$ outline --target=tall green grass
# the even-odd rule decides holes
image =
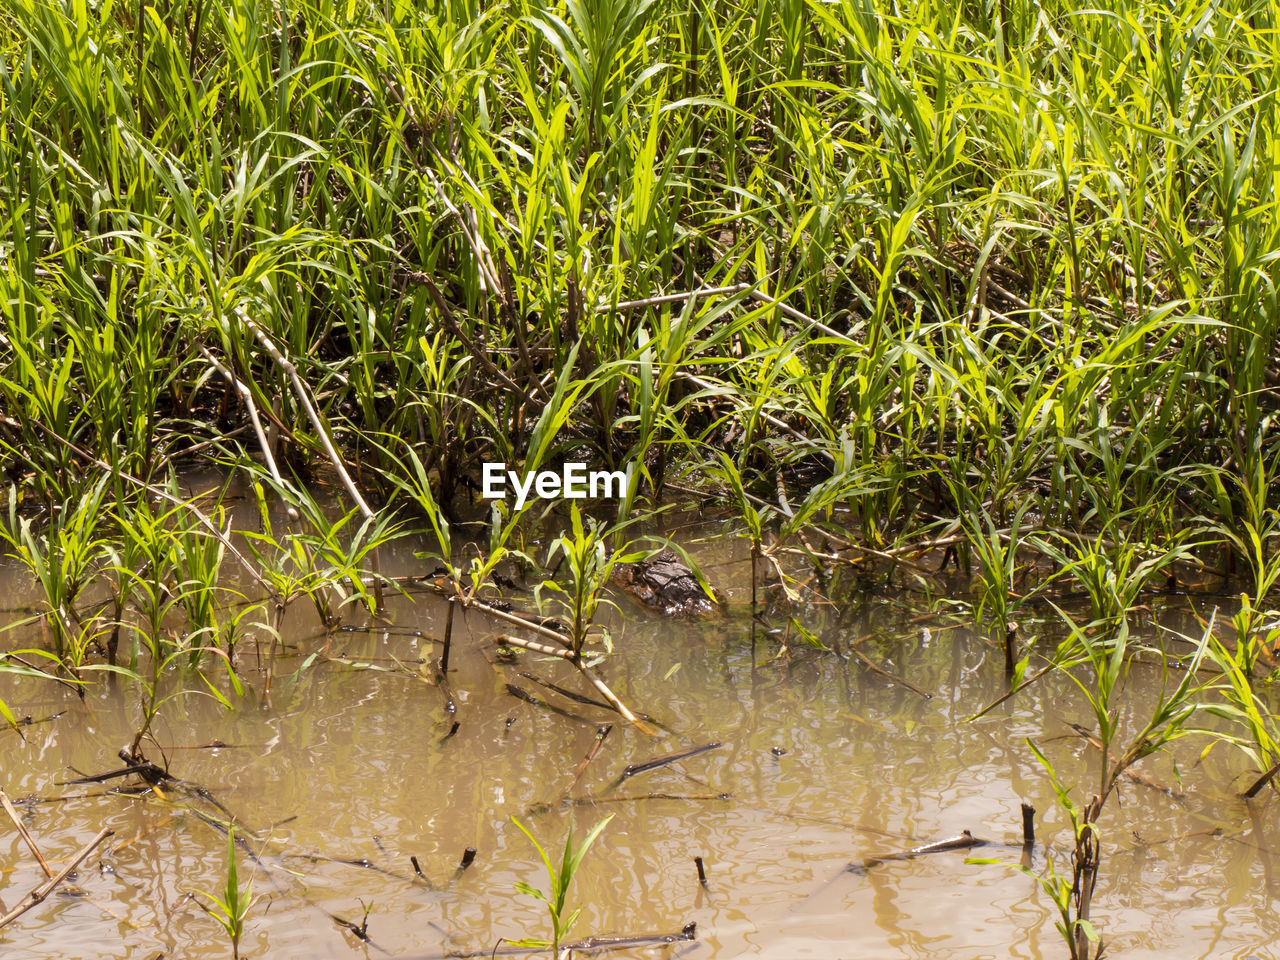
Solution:
[[[210,440],[231,459],[256,453],[244,402],[199,350],[208,348],[247,388],[297,471],[322,453],[288,380],[236,312],[244,311],[300,369],[348,458],[370,460],[364,482],[392,490],[398,463],[378,454],[378,432],[416,443],[446,502],[466,493],[483,458],[523,459],[558,372],[571,366],[582,390],[548,454],[586,445],[606,464],[652,456],[697,463],[728,434],[755,490],[770,487],[773,471],[807,457],[878,483],[854,505],[860,534],[884,543],[964,512],[944,481],[960,479],[1004,519],[1026,503],[1048,524],[1083,528],[1168,497],[1143,534],[1154,540],[1199,515],[1238,531],[1258,474],[1273,476],[1275,289],[1274,12],[1269,4],[949,7],[842,2],[705,4],[696,15],[662,0],[583,0],[565,5],[178,3],[140,8],[17,0],[4,18],[0,108],[4,449],[35,468],[14,477],[23,502],[63,503],[80,461],[53,433],[127,473],[159,478],[183,449]],[[748,283],[786,306],[739,297],[615,311],[614,303],[733,281]]]
[[[280,548],[374,608],[361,579],[395,514],[412,526],[467,513],[485,459],[534,466],[566,457],[637,466],[620,520],[657,507],[669,475],[682,474],[741,508],[757,554],[766,503],[784,537],[816,530],[860,560],[959,535],[961,555],[1005,581],[1019,549],[1078,579],[1086,570],[1072,535],[1126,544],[1128,568],[1157,569],[1169,557],[1229,577],[1245,575],[1255,631],[1275,579],[1276,425],[1276,9],[1269,3],[944,4],[801,0],[676,5],[665,0],[581,0],[560,4],[190,2],[140,6],[13,0],[0,18],[0,443],[15,508],[9,537],[24,562],[80,565],[47,591],[59,646],[72,643],[74,599],[94,552],[119,552],[140,483],[164,487],[183,463],[202,456],[258,480],[267,450],[270,481],[310,531]],[[349,546],[356,523],[330,520],[303,494],[333,439],[346,470],[387,518]],[[120,506],[67,540],[90,474]],[[206,523],[181,555],[203,570],[226,562]],[[217,632],[206,593],[183,594],[195,630]],[[997,583],[974,602],[1002,618],[1011,586]],[[328,591],[305,587],[328,621]]]

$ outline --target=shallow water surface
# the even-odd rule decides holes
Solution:
[[[672,731],[655,740],[606,711],[578,704],[521,676],[529,672],[587,696],[593,693],[568,666],[523,652],[515,664],[501,661],[491,639],[508,628],[473,611],[458,618],[450,677],[456,714],[422,661],[439,649],[403,628],[440,633],[441,603],[424,592],[390,602],[391,629],[316,635],[310,607],[292,608],[269,702],[252,648],[237,653],[247,692],[229,712],[208,696],[188,695],[166,703],[155,731],[174,776],[201,787],[258,838],[238,860],[256,895],[242,949],[249,957],[427,957],[449,952],[488,954],[501,939],[548,936],[542,904],[514,891],[516,881],[547,887],[535,849],[510,821],[514,815],[557,854],[570,823],[580,837],[606,814],[614,817],[588,855],[569,895],[583,910],[572,936],[670,934],[696,921],[698,940],[623,951],[631,957],[1063,957],[1052,904],[1036,882],[1009,866],[969,864],[964,851],[887,861],[856,873],[845,866],[968,831],[992,843],[970,854],[1019,862],[1021,800],[1040,810],[1032,869],[1069,871],[1068,828],[1025,738],[1039,742],[1079,802],[1096,781],[1096,756],[1069,724],[1091,725],[1089,705],[1069,678],[1053,675],[975,723],[967,718],[1005,691],[1000,650],[982,638],[869,592],[807,613],[803,620],[836,654],[804,645],[777,619],[771,636],[745,616],[749,562],[725,544],[693,548],[732,601],[724,620],[660,621],[622,599],[611,621],[615,652],[599,669],[622,698]],[[69,857],[105,825],[115,832],[69,885],[0,933],[5,957],[221,958],[231,954],[220,929],[190,894],[223,889],[227,854],[222,811],[188,787],[133,793],[56,782],[113,769],[137,722],[136,691],[95,683],[82,703],[67,687],[0,674],[0,694],[19,717],[58,718],[0,734],[4,787],[50,862]],[[1183,798],[1128,781],[1103,812],[1103,868],[1092,914],[1114,957],[1276,957],[1272,850],[1280,847],[1273,800],[1251,812],[1234,796],[1248,770],[1222,746],[1199,760],[1205,739],[1192,737],[1138,767],[1157,786],[1181,787]],[[6,825],[0,841],[0,899],[12,908],[43,876],[14,829]],[[1130,730],[1159,686],[1160,669],[1137,666],[1123,691]],[[716,741],[723,746],[619,782],[625,767],[663,754]],[[13,568],[0,568],[0,589],[17,617],[29,593]],[[867,657],[933,695],[928,700],[847,655],[852,640]],[[515,698],[509,682],[575,716],[570,718]],[[612,723],[602,750],[573,785],[601,725]],[[39,641],[26,627],[4,636],[7,650]],[[368,910],[366,943],[333,918],[359,926]],[[466,847],[478,850],[468,870],[456,869]],[[696,856],[705,860],[707,885],[698,883]],[[309,653],[325,654],[293,678]]]

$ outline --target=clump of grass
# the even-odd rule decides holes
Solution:
[[[528,940],[520,941],[519,945],[532,946],[551,946],[553,958],[559,958],[561,942],[578,917],[581,907],[568,910],[568,891],[588,850],[613,818],[612,813],[595,825],[581,843],[575,847],[572,823],[567,834],[560,864],[556,866],[543,847],[524,824],[512,816],[512,821],[535,847],[546,871],[549,887],[545,893],[522,881],[516,884],[517,891],[542,901],[547,908],[552,928],[552,937],[550,941]]]
[[[1072,799],[1061,775],[1037,745],[1029,740],[1027,745],[1047,771],[1061,807],[1068,817],[1073,835],[1070,878],[1059,876],[1051,863],[1038,881],[1053,901],[1059,917],[1056,925],[1065,942],[1072,960],[1088,960],[1104,956],[1104,944],[1091,916],[1102,858],[1102,812],[1123,774],[1137,762],[1166,748],[1171,742],[1196,731],[1188,724],[1201,704],[1202,685],[1197,678],[1198,668],[1215,643],[1211,623],[1184,664],[1172,665],[1162,647],[1157,650],[1162,666],[1161,687],[1149,714],[1127,717],[1123,725],[1118,693],[1139,645],[1124,622],[1110,629],[1095,631],[1082,629],[1066,618],[1072,637],[1063,661],[1084,669],[1069,672],[1089,703],[1096,724],[1098,768],[1097,792],[1082,806]],[[1031,876],[1036,876],[1025,863],[1019,869]],[[993,859],[976,859],[972,862],[995,863]]]
[[[200,895],[209,901],[212,907],[199,903],[222,927],[231,946],[233,960],[240,960],[240,943],[243,937],[248,914],[257,899],[252,893],[252,881],[242,889],[238,877],[235,828],[233,824],[227,824],[228,843],[226,876],[221,896],[201,891]]]
[[[565,444],[585,444],[603,463],[636,462],[656,492],[670,464],[705,462],[701,444],[732,441],[747,490],[765,492],[775,472],[806,460],[860,478],[848,523],[874,546],[929,531],[934,518],[964,514],[945,481],[960,478],[999,523],[1029,507],[1050,526],[1101,526],[1156,497],[1172,506],[1142,520],[1150,542],[1205,520],[1241,534],[1270,457],[1274,405],[1264,374],[1273,357],[1274,217],[1245,215],[1270,184],[1273,108],[1253,95],[1267,84],[1267,25],[1233,7],[1204,15],[1143,6],[1128,20],[1085,15],[1068,5],[997,18],[922,2],[891,10],[852,4],[784,4],[767,23],[713,3],[696,20],[653,0],[480,11],[460,2],[413,9],[307,0],[285,24],[262,7],[205,3],[187,32],[147,21],[136,28],[79,4],[21,2],[3,20],[5,208],[0,441],[35,467],[15,481],[23,503],[63,504],[82,451],[148,480],[184,450],[212,443],[244,467],[262,439],[299,472],[324,459],[330,434],[371,486],[394,491],[408,461],[379,453],[380,433],[411,440],[447,508],[487,458],[535,463]],[[1107,92],[1082,81],[1081,50],[1117,81]],[[734,293],[651,302],[645,298],[720,285]],[[87,129],[89,116],[113,117],[109,134]],[[1244,559],[1248,543],[1227,538],[1229,556]],[[90,42],[110,70],[83,59]],[[1198,481],[1220,470],[1222,489]]]

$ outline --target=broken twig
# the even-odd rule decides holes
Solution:
[[[56,876],[51,877],[27,895],[22,901],[0,920],[0,928],[6,926],[29,910],[43,902],[93,851],[100,843],[114,833],[110,828],[103,828],[94,839],[84,846]]]

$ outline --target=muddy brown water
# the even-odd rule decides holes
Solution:
[[[210,697],[191,695],[166,703],[155,731],[175,776],[201,785],[259,835],[260,867],[240,853],[240,880],[254,879],[243,955],[274,958],[425,957],[452,950],[488,953],[501,938],[544,937],[549,931],[543,906],[513,889],[518,880],[547,887],[537,853],[509,820],[516,815],[557,854],[570,823],[580,836],[608,813],[615,816],[587,857],[568,898],[583,909],[572,936],[667,934],[696,921],[698,941],[615,953],[625,957],[898,958],[1063,957],[1052,904],[1034,880],[1007,866],[967,864],[962,851],[888,862],[855,875],[845,865],[969,831],[996,844],[971,853],[1017,862],[1022,800],[1040,810],[1033,870],[1066,869],[1069,833],[1048,779],[1024,742],[1036,738],[1079,799],[1096,781],[1096,758],[1068,724],[1091,725],[1089,705],[1068,677],[1052,676],[980,721],[965,720],[1005,690],[998,646],[941,619],[912,623],[922,598],[860,594],[800,617],[836,648],[865,635],[861,651],[935,696],[927,700],[846,658],[805,647],[792,630],[787,656],[743,614],[749,565],[736,543],[697,542],[688,543],[736,611],[723,621],[663,621],[627,602],[609,617],[616,652],[599,668],[624,700],[674,731],[656,741],[598,708],[579,706],[518,676],[527,670],[589,695],[570,669],[524,652],[517,664],[491,664],[481,650],[502,627],[473,612],[457,620],[451,675],[456,715],[416,661],[439,652],[429,641],[386,631],[317,635],[312,608],[297,604],[284,625],[290,653],[279,661],[273,697],[265,704],[252,651],[239,652],[246,693],[229,712]],[[227,839],[194,811],[219,812],[184,793],[127,795],[55,782],[112,769],[136,722],[136,692],[95,684],[83,702],[63,687],[0,673],[0,694],[17,715],[56,720],[0,734],[0,783],[19,804],[27,826],[51,862],[68,857],[106,825],[116,833],[69,885],[0,933],[5,958],[219,958],[231,955],[223,933],[187,895],[222,891]],[[1221,745],[1200,760],[1206,739],[1192,736],[1140,766],[1150,778],[1188,791],[1185,801],[1128,782],[1104,811],[1102,872],[1092,914],[1115,957],[1276,957],[1280,926],[1272,906],[1280,832],[1273,798],[1249,810],[1233,796],[1247,777],[1248,763]],[[6,818],[0,821],[0,900],[9,909],[43,876]],[[444,623],[439,601],[419,592],[389,604],[391,623],[436,634]],[[1137,666],[1122,695],[1129,723],[1149,707],[1160,672]],[[627,765],[713,740],[724,746],[616,784]],[[0,591],[12,620],[35,595],[13,566],[0,566]],[[573,794],[596,802],[559,806],[601,723],[614,728]],[[568,719],[510,696],[511,682],[590,721]],[[0,638],[6,650],[38,643],[39,633],[25,627]],[[414,569],[411,550],[385,555],[383,568]],[[331,918],[359,923],[368,907],[367,944]],[[327,643],[332,660],[289,675]],[[479,851],[471,867],[453,879],[465,847]],[[703,856],[709,884],[699,885],[693,857]],[[432,885],[414,879],[414,856]]]

